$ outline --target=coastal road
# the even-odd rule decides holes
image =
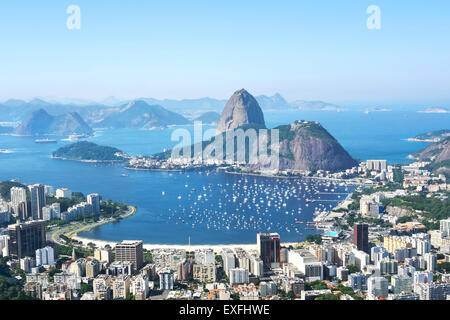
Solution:
[[[116,220],[116,218],[105,218],[103,220],[89,224],[81,222],[75,223],[71,223],[70,225],[66,225],[62,227],[47,233],[47,240],[60,245],[66,245],[65,241],[60,236],[64,234],[70,238],[77,235],[78,232],[87,231],[95,227],[108,223],[112,222]],[[135,214],[137,209],[133,206],[128,206],[128,211],[118,217],[121,219],[126,218]]]

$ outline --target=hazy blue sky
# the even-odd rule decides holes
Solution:
[[[65,97],[92,99],[102,99],[112,95],[121,98],[151,97],[162,98],[192,98],[208,96],[218,98],[228,98],[236,89],[245,88],[255,95],[279,92],[289,100],[300,99],[318,99],[341,104],[374,103],[382,104],[424,103],[447,107],[450,100],[450,0],[420,1],[381,0],[363,1],[298,1],[231,0],[223,1],[99,1],[63,0],[15,1],[0,2],[0,98]],[[81,30],[70,30],[66,28],[67,8],[71,3],[81,7]],[[366,28],[367,7],[374,4],[381,8],[381,30],[370,30]]]

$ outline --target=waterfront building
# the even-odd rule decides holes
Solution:
[[[259,255],[263,262],[265,267],[269,269],[274,267],[277,268],[281,266],[280,249],[280,235],[277,233],[257,233],[257,246]]]
[[[115,261],[131,261],[133,264],[134,270],[137,270],[141,268],[144,262],[143,255],[143,243],[141,240],[137,241],[125,241],[125,240],[115,245]]]
[[[88,195],[87,196],[87,202],[92,206],[92,210],[94,214],[99,214],[100,212],[100,200],[101,198],[99,194],[90,194]]]
[[[28,222],[18,223],[8,226],[9,238],[9,254],[15,259],[20,259],[26,256],[35,256],[35,252],[36,250],[44,247],[46,242],[46,237],[45,233],[46,227],[44,221],[30,221]]]
[[[195,263],[198,264],[202,265],[215,264],[215,254],[213,250],[211,249],[205,249],[203,250],[195,250]]]

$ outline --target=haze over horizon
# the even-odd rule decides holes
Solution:
[[[272,95],[278,91],[287,101],[300,100],[319,100],[343,106],[407,106],[448,107],[450,103],[450,62],[450,43],[442,40],[449,35],[450,23],[446,14],[450,9],[450,3],[446,1],[435,1],[433,6],[421,1],[347,1],[343,3],[327,0],[311,3],[304,1],[258,1],[215,3],[203,1],[174,1],[170,3],[130,1],[125,4],[103,1],[92,2],[81,0],[73,2],[81,8],[81,30],[69,30],[66,26],[68,2],[56,3],[46,0],[36,3],[12,2],[0,4],[0,28],[10,31],[0,33],[0,40],[5,50],[0,51],[0,102],[11,98],[29,100],[38,97],[49,100],[79,99],[98,102],[112,96],[122,100],[132,100],[140,97],[162,99],[192,99],[204,97],[227,99],[238,89],[245,88],[254,95]],[[367,16],[366,9],[373,3],[381,8],[381,30],[369,30],[366,25]]]

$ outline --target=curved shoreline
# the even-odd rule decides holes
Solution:
[[[108,218],[102,221],[89,224],[85,225],[74,225],[72,229],[71,226],[64,226],[60,229],[53,232],[51,236],[51,240],[56,243],[60,243],[58,239],[60,235],[64,235],[72,239],[82,241],[78,239],[82,239],[86,240],[87,238],[78,237],[78,232],[88,231],[96,227],[119,220],[129,217],[133,215],[137,212],[137,208],[128,204],[129,211],[118,218]],[[96,240],[91,239],[94,241]]]

